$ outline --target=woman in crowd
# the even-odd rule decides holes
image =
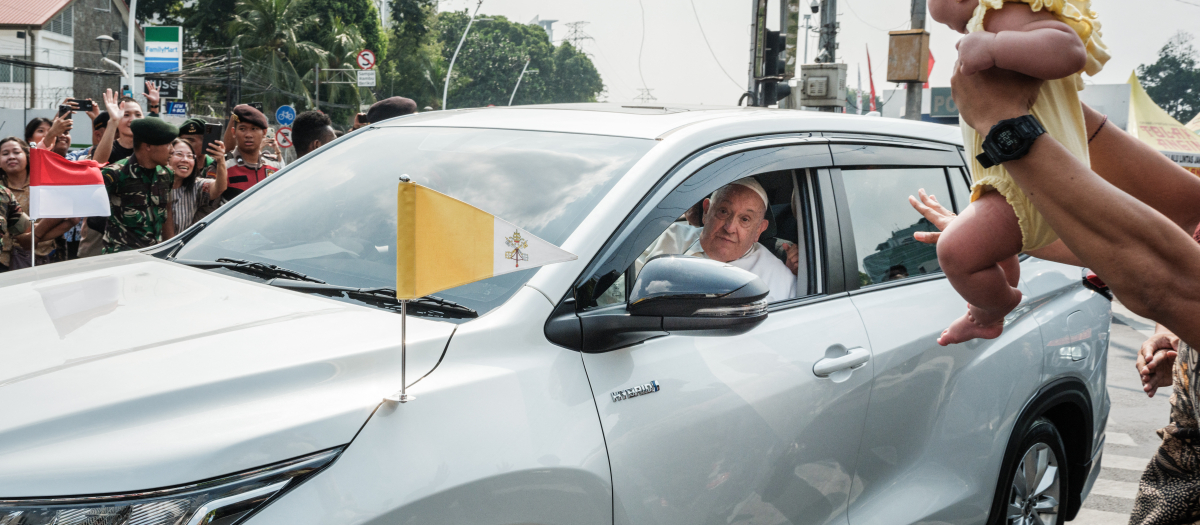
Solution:
[[[51,255],[56,248],[55,240],[76,223],[74,219],[55,219],[36,220],[32,231],[19,235],[14,239],[5,239],[3,250],[0,254],[0,263],[13,270],[30,267],[32,256],[28,248],[32,239],[32,235],[36,235],[37,242],[34,251],[39,265],[52,262]],[[0,185],[9,190],[16,198],[23,212],[29,214],[29,145],[17,137],[8,137],[0,140]]]
[[[39,144],[51,128],[53,121],[46,118],[38,117],[30,120],[26,125],[24,135],[26,144],[31,144],[35,145]]]
[[[198,209],[218,200],[227,187],[228,179],[225,163],[225,150],[221,141],[215,141],[209,145],[207,152],[214,160],[213,178],[198,177],[196,163],[197,155],[188,141],[177,138],[171,145],[171,154],[169,165],[175,175],[171,192],[171,207],[173,218],[174,234],[178,234],[193,224]]]

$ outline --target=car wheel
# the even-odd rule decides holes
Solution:
[[[1065,450],[1060,434],[1052,422],[1042,417],[1033,421],[1026,430],[1015,451],[1010,451],[996,494],[1003,505],[994,505],[993,509],[1000,508],[999,519],[990,520],[992,524],[1019,525],[1060,525],[1064,523],[1064,513],[1069,487]]]

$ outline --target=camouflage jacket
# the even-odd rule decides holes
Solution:
[[[111,213],[105,233],[103,253],[107,254],[149,247],[162,241],[164,228],[166,223],[169,195],[173,180],[173,174],[162,165],[149,170],[137,164],[136,159],[132,156],[106,166],[101,170],[111,205]]]
[[[15,195],[5,187],[0,186],[0,248],[11,249],[10,243],[12,238],[27,231],[30,225],[30,221],[28,217],[22,210]]]

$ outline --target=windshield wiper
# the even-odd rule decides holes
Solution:
[[[265,284],[296,291],[335,296],[342,296],[378,307],[399,312],[401,306],[394,289],[381,287],[373,288],[362,288],[311,282],[303,282],[285,279],[272,279]],[[431,295],[408,301],[409,307],[421,310],[431,310],[464,318],[473,318],[478,317],[478,311],[454,302]]]
[[[239,259],[219,258],[214,262],[175,259],[174,262],[201,269],[210,269],[221,268],[273,279],[278,278],[321,284],[325,284],[325,281],[311,277],[299,272],[274,265],[260,262],[253,262]]]

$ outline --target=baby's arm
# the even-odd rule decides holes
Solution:
[[[986,31],[971,33],[959,42],[960,61],[964,74],[970,74],[993,67],[1014,71],[1045,80],[1064,78],[1083,70],[1087,60],[1086,47],[1076,32],[1047,11],[1034,12],[1028,4],[1009,2],[1001,9],[990,12],[985,21]]]

